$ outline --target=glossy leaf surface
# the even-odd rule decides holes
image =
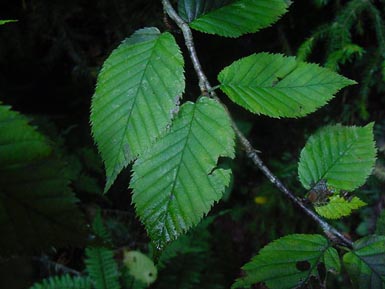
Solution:
[[[282,0],[239,0],[235,1],[227,0],[194,0],[190,1],[186,0],[179,0],[179,13],[189,24],[194,29],[203,32],[228,37],[238,37],[247,33],[254,33],[261,29],[269,26],[278,20],[281,16],[287,12],[288,5],[286,1]]]
[[[198,223],[201,219],[210,209],[213,204],[221,198],[225,188],[230,182],[230,170],[216,168],[219,157],[234,157],[234,134],[227,114],[222,106],[214,100],[203,97],[196,103],[189,102],[183,105],[170,130],[160,138],[158,142],[135,162],[133,169],[133,174],[131,185],[134,191],[133,200],[138,214],[145,225],[152,240],[160,247],[172,240]]]
[[[96,90],[92,100],[91,120],[93,136],[97,144],[106,168],[107,180],[105,191],[107,191],[123,168],[149,147],[171,121],[175,109],[184,90],[183,59],[173,36],[169,33],[161,33],[155,28],[145,28],[136,32],[116,49],[111,54],[105,62],[98,78]]]
[[[314,111],[325,104],[342,88],[355,82],[317,65],[298,61],[293,57],[286,57],[280,54],[259,53],[246,57],[235,62],[221,71],[218,77],[221,90],[230,97],[231,100],[252,112],[278,118],[283,117],[302,117]]]

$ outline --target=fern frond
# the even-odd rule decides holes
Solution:
[[[337,15],[335,20],[330,26],[329,40],[328,47],[328,54],[334,51],[339,50],[343,47],[351,43],[351,30],[357,18],[367,7],[369,1],[361,0],[352,0],[347,3],[341,10],[339,14]]]
[[[339,66],[340,64],[344,64],[353,60],[353,58],[361,58],[364,52],[363,48],[357,45],[351,43],[346,45],[340,49],[330,53],[326,61],[325,66],[326,67],[330,69],[335,71],[339,71]]]
[[[95,234],[102,240],[108,243],[110,243],[112,242],[110,233],[109,232],[105,226],[103,220],[100,209],[98,209],[93,220],[92,224],[92,228]]]
[[[70,275],[66,274],[67,275],[48,277],[50,278],[45,279],[38,283],[36,283],[29,289],[91,289],[91,283],[89,278],[87,277],[71,277]]]
[[[114,255],[113,251],[106,248],[100,247],[91,247],[86,249],[86,257],[87,257],[85,261],[87,270],[91,278],[96,289],[119,289],[120,287],[118,279],[119,279],[119,273],[118,268],[116,262],[113,257]]]

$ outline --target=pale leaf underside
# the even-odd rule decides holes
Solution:
[[[326,205],[319,206],[315,206],[315,210],[316,210],[318,214],[326,218],[333,219],[337,219],[346,216],[350,215],[353,210],[360,208],[366,205],[366,203],[362,201],[357,197],[353,197],[352,199],[348,200],[340,196],[336,195],[331,197],[329,201]]]

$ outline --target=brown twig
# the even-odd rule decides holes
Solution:
[[[232,119],[230,113],[229,115],[232,121],[232,126],[244,150],[246,151],[247,155],[253,162],[264,174],[269,180],[273,184],[287,197],[310,217],[316,222],[317,222],[324,232],[327,237],[333,241],[345,246],[351,247],[353,246],[353,242],[332,226],[304,204],[302,200],[298,198],[273,174],[260,158],[256,149],[254,149],[249,141],[242,133]],[[202,95],[209,95],[223,105],[227,112],[228,111],[226,106],[219,99],[215,91],[210,84],[205,74],[202,69],[199,59],[197,55],[191,30],[188,24],[180,17],[172,6],[169,0],[162,0],[164,9],[169,16],[177,25],[182,31],[187,49],[199,80],[199,85]]]

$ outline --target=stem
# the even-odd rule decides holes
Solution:
[[[241,132],[232,118],[226,106],[219,99],[215,91],[216,87],[212,88],[204,72],[203,71],[196,52],[191,30],[187,23],[179,16],[172,6],[169,0],[162,0],[164,9],[171,19],[174,20],[177,25],[182,31],[187,49],[188,49],[190,57],[199,80],[199,86],[203,95],[209,95],[223,105],[223,106],[228,113],[232,123],[232,126],[243,148],[246,151],[247,155],[253,162],[264,174],[269,180],[273,184],[287,197],[300,208],[320,226],[328,238],[334,242],[340,243],[349,247],[353,247],[353,242],[347,238],[310,209],[285,186],[269,169],[263,162],[258,155],[258,151],[254,149],[248,139]]]
[[[53,267],[55,270],[56,271],[60,271],[64,273],[70,273],[77,276],[81,276],[82,275],[81,272],[78,271],[68,267],[62,264],[49,260],[48,257],[44,256],[46,257],[32,257],[33,260],[38,261],[44,263],[49,267]]]

